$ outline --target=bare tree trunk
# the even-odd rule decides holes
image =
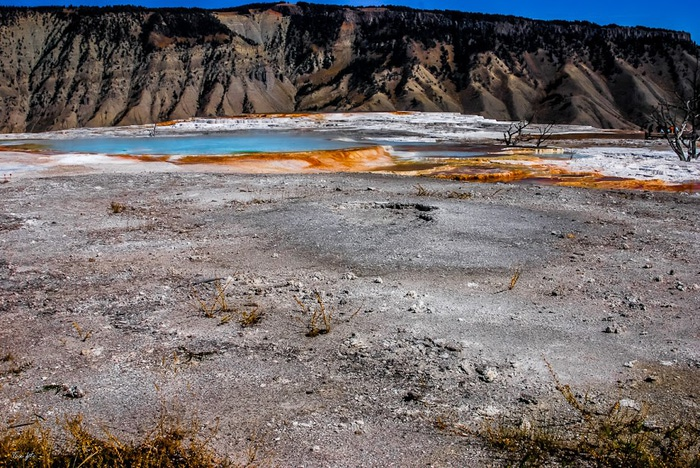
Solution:
[[[511,123],[507,131],[503,135],[506,146],[515,146],[521,141],[522,137],[522,133],[525,128],[530,124],[530,121],[520,121]]]
[[[551,123],[537,128],[538,133],[536,143],[536,147],[538,148],[552,136],[552,130],[554,125],[555,124]]]
[[[660,103],[652,115],[652,120],[664,134],[670,147],[682,161],[689,162],[699,157],[697,143],[700,137],[700,48],[696,57],[695,71],[688,81],[691,87],[689,94],[681,91],[677,93],[677,101],[673,103],[666,102]]]

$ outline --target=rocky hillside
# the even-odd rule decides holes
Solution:
[[[192,9],[90,8],[0,8],[0,130],[7,132],[34,131],[82,126],[126,125],[191,117],[274,112],[415,110],[466,112],[499,119],[519,119],[533,117],[536,121],[627,128],[643,124],[652,106],[687,85],[686,79],[697,64],[697,47],[684,32],[596,25],[588,23],[546,22],[513,17],[397,8],[357,8],[299,4],[255,5],[217,12]]]

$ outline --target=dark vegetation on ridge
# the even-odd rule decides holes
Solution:
[[[400,7],[358,8],[302,4],[256,4],[216,11],[197,9],[149,9],[132,6],[61,8],[0,8],[0,131],[33,131],[84,126],[137,124],[196,116],[219,116],[253,112],[385,111],[398,110],[467,112],[498,119],[583,124],[609,128],[627,128],[645,125],[658,102],[671,99],[688,86],[688,77],[697,65],[697,46],[687,33],[657,29],[601,26],[586,22],[541,21],[509,16],[442,11],[423,11]]]

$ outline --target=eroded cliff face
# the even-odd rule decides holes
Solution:
[[[697,64],[697,47],[685,33],[638,28],[602,27],[587,23],[542,22],[510,17],[449,12],[428,12],[397,8],[355,8],[302,4],[258,5],[220,12],[184,9],[152,10],[134,8],[88,9],[0,9],[0,130],[7,132],[34,131],[75,127],[138,124],[198,116],[216,116],[250,113],[334,111],[382,111],[401,110],[466,112],[504,120],[533,118],[537,121],[626,128],[643,124],[654,105],[688,85],[687,78]]]

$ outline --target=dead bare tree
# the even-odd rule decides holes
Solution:
[[[505,131],[503,135],[506,146],[515,146],[522,140],[523,136],[523,130],[530,124],[530,120],[524,120],[522,121],[514,122],[510,124],[509,128]]]
[[[536,148],[540,148],[543,143],[544,143],[552,136],[554,123],[547,124],[536,127],[537,132],[536,135]]]
[[[695,71],[689,79],[690,88],[676,93],[676,98],[674,102],[661,102],[652,114],[652,120],[657,127],[665,137],[670,147],[676,154],[680,160],[689,162],[698,159],[698,142],[700,138],[700,51],[695,56]]]

